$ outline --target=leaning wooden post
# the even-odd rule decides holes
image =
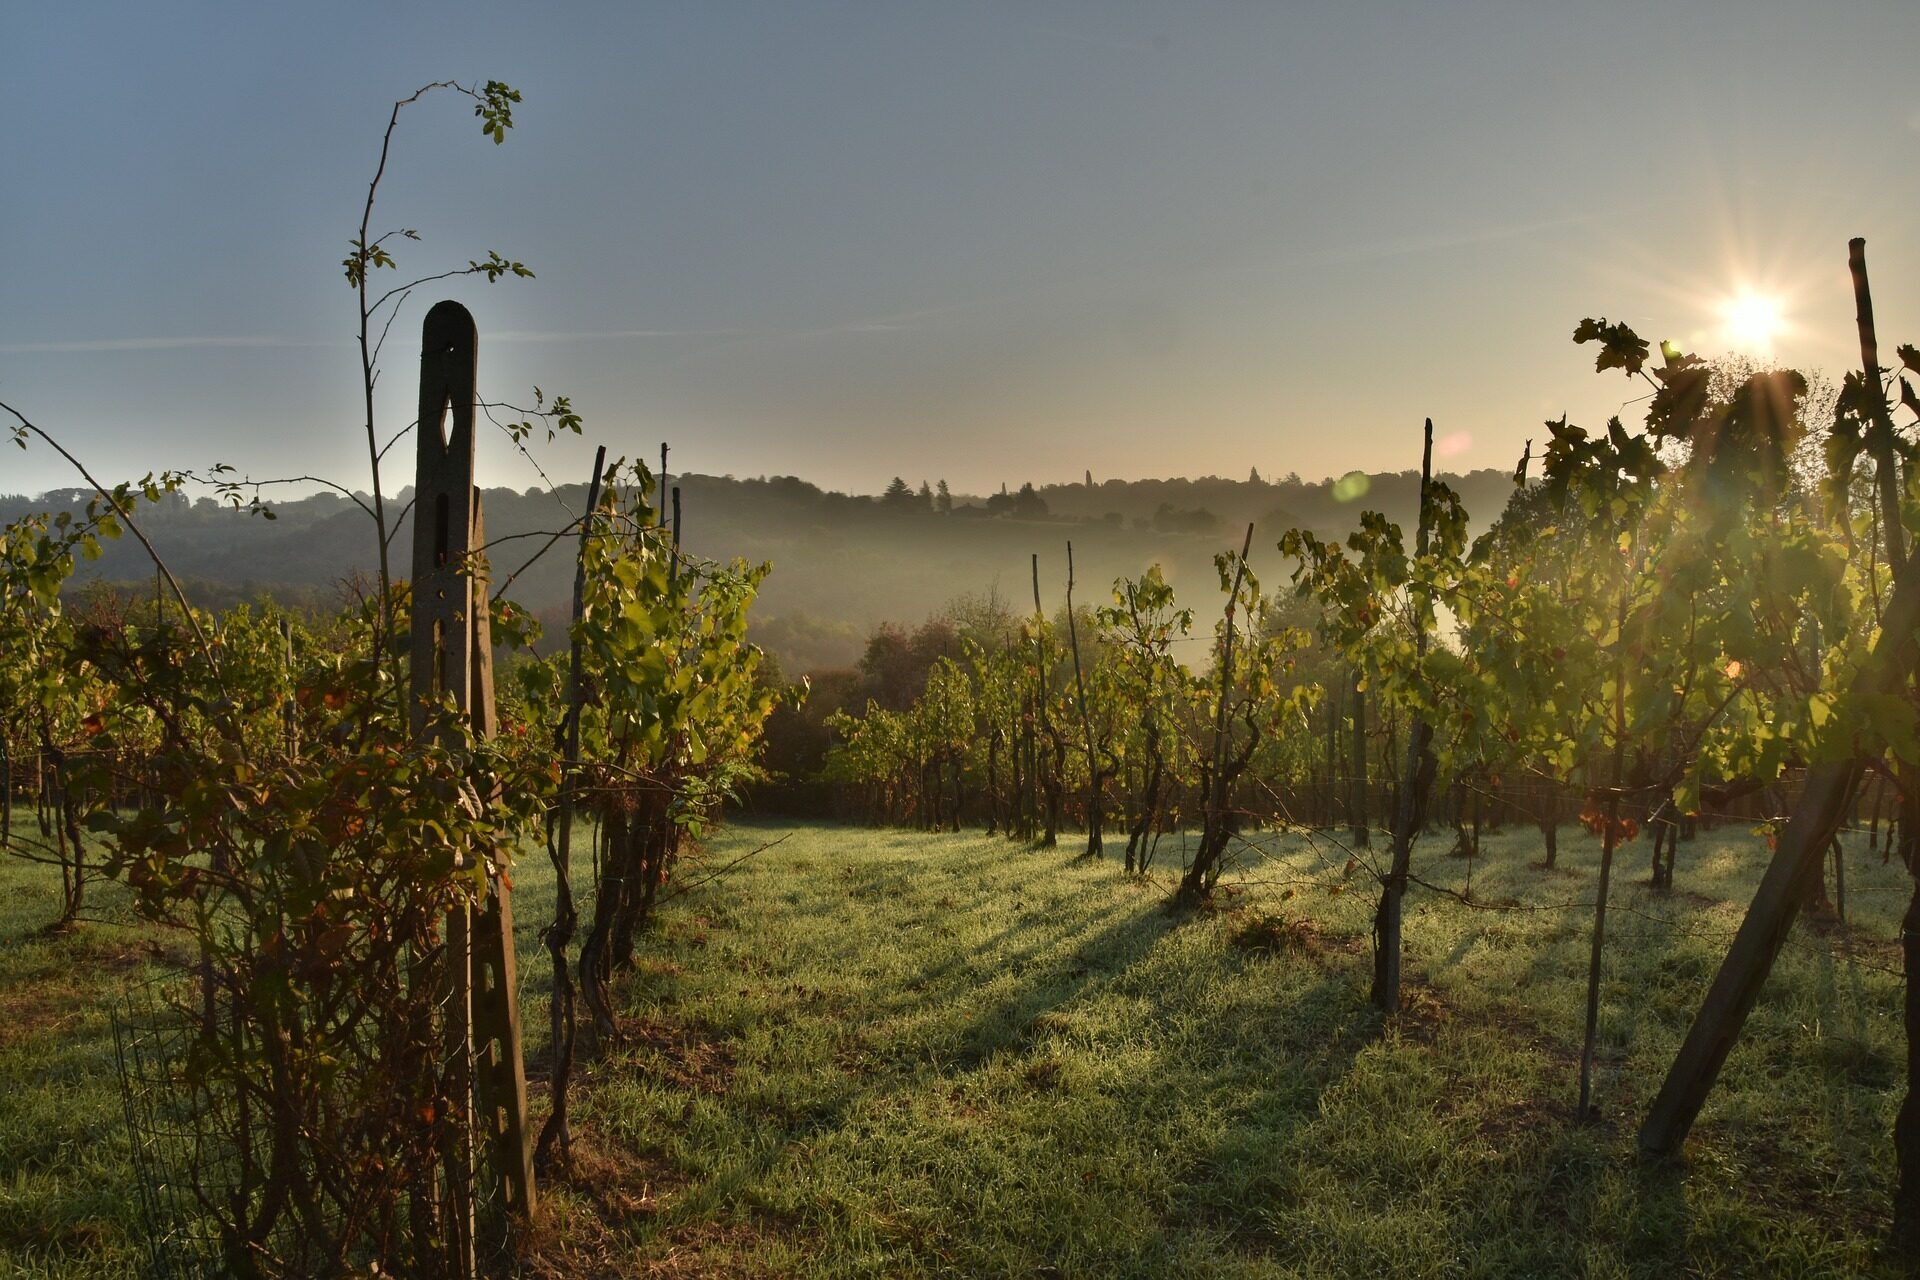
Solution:
[[[1669,1154],[1682,1144],[1733,1046],[1814,879],[1821,872],[1825,851],[1843,820],[1863,770],[1858,758],[1814,766],[1739,930],[1640,1130],[1639,1145],[1650,1154]],[[1871,657],[1853,687],[1862,694],[1897,693],[1912,665],[1910,651],[1915,630],[1920,630],[1920,579],[1910,572],[1894,589]]]
[[[471,315],[457,303],[443,300],[426,315],[423,328],[415,490],[410,673],[412,727],[416,735],[427,731],[435,702],[449,698],[482,738],[495,730],[488,597],[476,578],[475,556],[484,545],[484,529],[473,474],[477,332]],[[465,1132],[448,1153],[448,1232],[456,1266],[470,1274],[476,1266],[474,1235],[476,1216],[471,1164],[476,1133],[487,1182],[507,1212],[525,1221],[534,1205],[514,958],[510,890],[497,872],[478,911],[460,908],[447,921],[446,1038],[452,1057],[452,1090],[463,1111]]]
[[[1683,1143],[1736,1040],[1803,902],[1822,872],[1825,853],[1849,810],[1865,766],[1857,757],[1814,765],[1739,930],[1639,1132],[1639,1145],[1650,1154],[1670,1154]],[[1851,690],[1860,695],[1905,695],[1914,671],[1914,641],[1920,630],[1920,577],[1903,552],[1872,651],[1854,679]],[[1902,540],[1898,514],[1898,465],[1889,431],[1870,436],[1889,551]],[[1864,242],[1856,240],[1849,245],[1866,380],[1878,395],[1880,385],[1870,297],[1866,289]],[[1920,1040],[1920,1008],[1914,1004],[1915,969],[1920,966],[1920,896],[1918,892],[1902,928],[1903,949],[1909,962],[1906,1017],[1909,1034]],[[1896,1236],[1920,1246],[1920,1222],[1900,1208],[1907,1197],[1896,1194]],[[1920,1126],[1920,1115],[1905,1107],[1896,1127],[1896,1141]],[[1910,1064],[1910,1087],[1920,1089]]]
[[[508,1215],[523,1223],[530,1221],[536,1206],[522,1032],[518,1003],[518,982],[511,889],[497,858],[488,878],[488,894],[478,913],[474,934],[473,1013],[476,1062],[475,1099],[481,1122],[479,1128],[491,1166],[490,1181]],[[473,723],[478,735],[490,739],[496,731],[490,611],[484,576],[475,577],[472,629]],[[473,492],[471,545],[477,557],[485,545],[482,501],[476,487]],[[480,559],[477,571],[483,576],[486,562]]]

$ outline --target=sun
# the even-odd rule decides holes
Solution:
[[[1746,353],[1763,354],[1771,352],[1776,338],[1783,329],[1782,308],[1777,298],[1750,291],[1735,295],[1722,304],[1721,313],[1724,339],[1735,349]]]

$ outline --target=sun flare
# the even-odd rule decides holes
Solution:
[[[1743,352],[1761,354],[1770,352],[1783,326],[1781,305],[1777,298],[1749,291],[1735,295],[1722,304],[1721,311],[1723,338],[1735,349]]]

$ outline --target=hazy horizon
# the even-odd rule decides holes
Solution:
[[[0,63],[17,97],[0,234],[14,251],[0,329],[0,396],[115,476],[224,461],[257,476],[312,473],[367,488],[350,296],[339,271],[391,103],[434,77],[501,78],[526,95],[505,146],[490,146],[461,98],[432,98],[404,112],[373,228],[418,227],[401,269],[433,273],[496,249],[531,265],[536,280],[423,289],[393,329],[379,403],[384,430],[407,421],[422,303],[453,295],[479,318],[483,395],[525,403],[533,386],[573,396],[589,434],[536,452],[555,478],[583,473],[595,442],[710,474],[796,474],[836,491],[877,493],[894,474],[975,492],[1094,476],[1338,474],[1415,466],[1422,418],[1433,417],[1443,467],[1507,467],[1552,416],[1598,426],[1644,390],[1594,373],[1569,334],[1583,315],[1606,315],[1711,355],[1731,350],[1837,374],[1853,361],[1845,239],[1868,237],[1886,345],[1920,336],[1920,302],[1890,285],[1920,269],[1913,219],[1920,123],[1891,4],[1635,6],[1559,15],[1519,4],[1471,4],[1331,11],[1153,5],[641,6],[583,21],[519,9],[15,8]],[[10,451],[0,490],[32,492],[73,483],[55,457]],[[482,482],[525,487],[539,477],[501,442],[481,445]],[[1771,316],[1756,329],[1728,310],[1743,295]],[[1847,93],[1786,93],[1846,73]]]
[[[797,480],[830,495],[861,499],[879,499],[894,477],[870,490],[835,488],[804,475],[785,473],[739,473],[698,470],[683,472],[674,469],[669,482],[677,485],[685,478],[749,482]],[[1095,488],[1111,483],[1123,485],[1160,484],[1249,483],[1252,477],[1206,473],[1189,475],[1093,476]],[[1298,485],[1311,489],[1330,488],[1355,471],[1317,477],[1260,473],[1259,483],[1275,487]],[[92,492],[76,474],[73,479],[34,490],[0,491],[0,499],[36,500],[46,495]],[[539,478],[524,486],[483,479],[481,488],[509,489],[527,494],[585,485],[585,477],[553,477],[551,487]],[[263,496],[263,502],[290,501],[339,492],[327,487],[290,485]],[[1029,482],[1039,491],[1085,486],[1085,479],[1039,480],[1023,477],[1005,482],[1009,494]],[[971,490],[949,483],[950,495],[955,502],[983,501],[1001,491],[999,484],[990,489]],[[1435,468],[1436,479],[1487,471],[1502,472],[1513,469],[1509,466]],[[1418,466],[1357,472],[1370,477],[1417,474]],[[900,476],[915,491],[922,482],[936,486],[945,475]],[[410,480],[385,492],[389,500],[404,499],[414,488]],[[650,458],[643,449],[638,457],[652,470],[658,470],[657,450]],[[371,498],[370,489],[347,486],[357,498]],[[1365,490],[1351,501],[1356,510],[1365,505]],[[100,475],[109,485],[131,477]],[[189,487],[190,497],[210,496]]]

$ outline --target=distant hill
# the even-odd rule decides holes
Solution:
[[[1019,494],[953,495],[953,510],[939,511],[918,496],[919,479],[891,500],[832,492],[793,477],[740,479],[692,474],[672,478],[682,489],[685,546],[696,556],[774,563],[757,608],[756,633],[790,674],[845,665],[857,657],[866,634],[880,621],[917,622],[962,594],[995,591],[1021,609],[1031,604],[1031,555],[1039,553],[1043,602],[1052,611],[1064,597],[1066,541],[1073,541],[1080,599],[1102,599],[1115,578],[1159,562],[1177,588],[1204,603],[1218,591],[1211,559],[1255,523],[1254,564],[1270,587],[1282,584],[1289,569],[1274,546],[1285,529],[1299,525],[1326,536],[1344,536],[1364,509],[1380,510],[1405,526],[1416,513],[1418,476],[1412,472],[1368,476],[1364,494],[1341,501],[1332,482],[1178,479],[1047,485]],[[306,608],[337,597],[343,579],[373,572],[376,558],[370,522],[352,503],[334,493],[275,505],[274,522],[228,510],[209,499],[175,499],[142,519],[171,568],[211,605],[266,594]],[[552,490],[487,489],[484,501],[497,581],[518,568],[545,540],[525,535],[563,527],[586,500],[583,484]],[[561,544],[519,576],[513,594],[554,627],[563,620],[571,586],[571,551]],[[1445,476],[1481,528],[1499,514],[1512,487],[1509,472],[1484,470]],[[130,538],[76,573],[76,581],[151,582],[152,571]],[[55,490],[36,499],[0,496],[0,521],[32,510],[82,505],[85,494]],[[395,541],[397,572],[406,572],[406,528]]]

